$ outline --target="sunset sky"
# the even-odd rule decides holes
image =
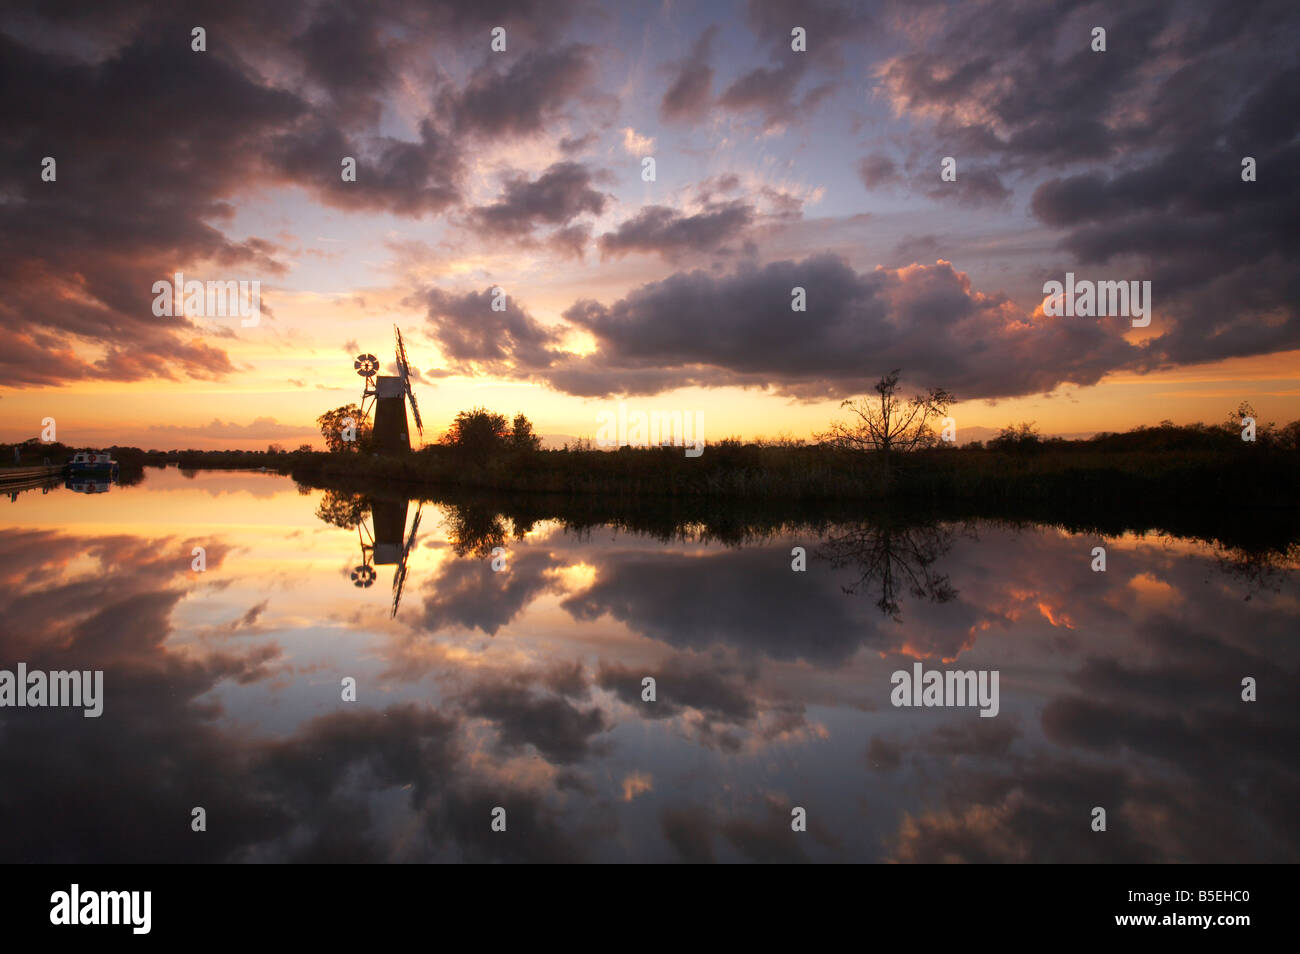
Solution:
[[[1027,419],[1046,433],[1089,433],[1160,422],[1221,421],[1243,399],[1278,424],[1300,417],[1300,228],[1300,17],[1293,3],[889,3],[783,2],[591,4],[536,0],[479,2],[129,3],[6,3],[0,35],[0,441],[36,437],[50,416],[63,443],[168,449],[322,445],[315,417],[360,395],[351,359],[361,351],[392,362],[394,323],[405,335],[429,442],[465,407],[528,413],[540,434],[595,437],[599,413],[616,407],[699,412],[706,437],[811,436],[890,368],[902,367],[908,391],[938,385],[953,392],[960,441]],[[1077,278],[1152,282],[1152,322],[1043,315],[1043,284]],[[198,281],[261,281],[263,318],[155,317],[153,284],[179,271]],[[807,312],[791,311],[792,287],[807,289]],[[791,50],[792,28],[806,29],[807,52]],[[957,181],[941,181],[942,158],[956,159]],[[1242,181],[1242,157],[1256,159],[1257,181]],[[494,285],[508,295],[504,313],[489,307]],[[1093,28],[1106,29],[1106,52],[1091,50]],[[56,159],[56,181],[42,181],[43,158]],[[357,159],[355,183],[339,174],[347,156]],[[192,28],[206,30],[206,51],[192,50]],[[496,26],[505,27],[506,51],[490,49]],[[642,181],[645,156],[655,158],[655,182]]]

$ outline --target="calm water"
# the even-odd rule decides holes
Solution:
[[[784,532],[735,547],[686,530],[672,543],[605,527],[576,532],[553,520],[517,527],[495,514],[393,500],[372,508],[274,475],[205,472],[189,478],[171,469],[102,495],[34,491],[0,503],[7,521],[0,543],[0,668],[104,670],[104,714],[89,720],[77,709],[0,708],[0,861],[452,861],[457,860],[1300,861],[1300,732],[1295,690],[1300,589],[1295,560],[1261,560],[1168,535],[1099,539],[1041,526],[863,524]],[[923,667],[999,672],[999,715],[981,719],[978,708],[893,707],[891,673]],[[1258,680],[1258,702],[1241,701],[1244,676]],[[792,572],[791,549],[806,547],[808,571]],[[1107,547],[1107,572],[1089,569],[1096,545]],[[393,585],[404,559],[407,576],[395,615]],[[1093,807],[1107,809],[1107,831],[1091,831]],[[791,832],[792,808],[806,809],[807,831]],[[206,809],[207,831],[191,831],[193,807]],[[506,809],[506,832],[490,829],[494,807]],[[643,677],[657,679],[655,702],[642,701]],[[356,702],[341,699],[344,678],[356,679]],[[205,548],[206,570],[194,571],[194,547]]]

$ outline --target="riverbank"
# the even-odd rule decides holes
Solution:
[[[833,500],[960,500],[1103,504],[1127,508],[1138,505],[1293,507],[1299,503],[1300,457],[1295,451],[1246,446],[1239,450],[1163,451],[1111,451],[1068,445],[1025,453],[984,449],[936,449],[895,456],[887,463],[882,454],[851,454],[820,447],[767,447],[752,445],[710,446],[702,456],[688,459],[679,449],[600,451],[542,451],[469,462],[440,447],[392,458],[351,454],[291,454],[287,471],[297,479],[309,481],[332,477],[427,484],[461,489],[631,496]]]

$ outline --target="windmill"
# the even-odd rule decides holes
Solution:
[[[372,437],[375,449],[381,453],[398,453],[410,450],[410,440],[406,417],[405,403],[409,402],[418,432],[422,436],[423,431],[418,406],[410,382],[410,368],[400,330],[395,324],[397,376],[365,374],[372,364],[377,371],[377,362],[372,355],[359,355],[355,363],[358,373],[366,377],[366,385],[363,389],[363,415],[367,396],[374,396],[374,422]],[[369,386],[373,375],[375,385]]]
[[[370,588],[377,579],[376,565],[395,565],[391,614],[394,618],[399,607],[407,574],[407,562],[416,540],[421,520],[422,503],[418,506],[409,534],[405,533],[405,521],[409,502],[404,498],[400,500],[388,499],[372,499],[369,526],[364,514],[357,525],[358,534],[363,562],[352,569],[350,576],[353,585],[358,588]]]

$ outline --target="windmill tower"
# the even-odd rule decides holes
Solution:
[[[417,403],[410,384],[410,369],[400,330],[395,324],[397,376],[377,375],[372,391],[369,387],[363,389],[363,412],[366,397],[374,393],[374,422],[372,434],[374,447],[378,452],[390,454],[409,452],[410,442],[405,403],[409,402],[418,432],[422,437],[422,424]],[[362,373],[361,360],[372,356],[358,356],[358,373]]]

